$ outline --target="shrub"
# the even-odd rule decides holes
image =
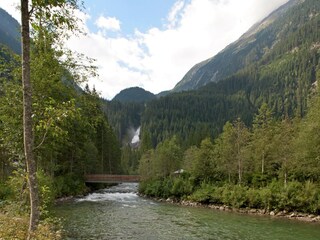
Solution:
[[[210,184],[203,182],[200,186],[190,197],[191,200],[204,203],[209,203],[211,199],[211,197],[215,190],[214,186],[213,186]]]
[[[11,195],[12,197],[13,191],[8,184],[7,184],[0,182],[0,202],[5,200],[9,198],[10,198]]]
[[[57,197],[70,196],[70,195],[74,196],[82,194],[87,191],[85,190],[87,189],[83,180],[81,177],[75,174],[71,173],[65,175],[56,177],[53,182],[55,195]]]
[[[53,190],[53,180],[48,176],[44,173],[45,172],[41,170],[37,172],[37,176],[39,185],[40,207],[40,209],[42,217],[46,218],[49,215],[48,208],[51,207],[54,201],[55,197],[55,193]]]
[[[192,183],[190,179],[189,179],[178,178],[174,179],[172,188],[171,193],[174,196],[179,198],[184,197],[191,194],[193,191],[193,187]]]
[[[246,187],[239,185],[234,185],[232,189],[229,201],[230,201],[228,205],[230,205],[236,208],[239,208],[247,206],[247,187]]]
[[[247,197],[247,199],[248,207],[253,208],[262,208],[264,204],[261,196],[261,192],[262,190],[255,189],[253,188],[249,188],[246,193]]]

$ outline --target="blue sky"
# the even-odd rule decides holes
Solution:
[[[232,42],[236,40],[254,24],[265,17],[288,0],[84,0],[85,10],[75,14],[83,21],[79,21],[80,26],[86,34],[85,36],[73,36],[64,44],[67,48],[96,59],[99,77],[88,80],[89,86],[96,88],[103,98],[111,99],[119,92],[125,88],[138,86],[154,93],[172,89],[183,77],[191,67],[200,62],[212,57]],[[12,6],[18,4],[20,0],[0,0],[0,7],[5,9],[19,21],[19,11]]]
[[[122,32],[127,35],[131,35],[134,33],[135,29],[139,29],[141,31],[146,31],[153,27],[157,27],[162,28],[168,13],[175,2],[175,0],[160,0],[158,1],[152,0],[94,0],[96,1],[89,0],[85,0],[84,3],[86,9],[85,10],[89,15],[96,16],[108,16],[115,17],[120,20]],[[93,21],[90,21],[88,27],[93,31],[97,31],[97,27],[95,25]]]

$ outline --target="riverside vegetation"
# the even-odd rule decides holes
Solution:
[[[175,198],[179,200],[188,200],[208,204],[225,205],[235,208],[246,208],[263,209],[268,212],[274,211],[299,212],[314,214],[320,214],[320,166],[319,162],[320,102],[319,92],[312,99],[312,103],[307,115],[304,119],[292,119],[286,118],[277,121],[266,104],[263,104],[254,118],[252,127],[250,129],[239,119],[225,124],[223,131],[213,142],[208,138],[204,139],[199,146],[193,146],[183,151],[179,144],[178,138],[174,137],[159,144],[156,149],[150,149],[143,154],[140,163],[140,173],[143,181],[140,185],[140,192],[146,195],[159,198]],[[177,169],[185,169],[181,174],[174,173]]]

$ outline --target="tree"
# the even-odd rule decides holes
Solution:
[[[266,103],[263,103],[254,118],[252,131],[251,138],[248,149],[249,150],[248,154],[251,158],[251,169],[254,173],[253,182],[256,183],[265,182],[266,178],[268,177],[268,173],[272,172],[271,168],[272,156],[272,152],[274,149],[272,145],[275,132],[275,126],[271,111]]]
[[[255,156],[260,162],[261,170],[261,174],[263,175],[265,171],[265,167],[267,156],[268,156],[272,139],[272,132],[271,125],[273,118],[272,120],[272,115],[271,111],[266,103],[263,103],[259,109],[258,113],[255,117],[253,121],[253,125],[252,146],[252,151],[255,152]]]
[[[33,151],[34,146],[33,141],[32,109],[32,90],[30,76],[30,30],[29,26],[30,22],[29,1],[27,0],[21,0],[21,18],[22,28],[21,32],[22,38],[22,72],[23,94],[23,106],[24,148],[27,169],[28,179],[28,183],[30,195],[30,214],[29,233],[33,232],[36,228],[40,217],[39,200],[38,185],[36,175],[36,165],[34,156]]]
[[[293,158],[293,150],[292,148],[293,144],[293,140],[295,136],[295,126],[290,119],[286,118],[281,122],[279,123],[276,129],[276,133],[274,137],[272,142],[273,148],[273,160],[274,160],[273,164],[278,168],[280,172],[277,172],[278,169],[272,169],[271,172],[279,174],[276,176],[283,179],[284,186],[287,187],[288,176],[290,165],[292,168]]]
[[[195,155],[194,163],[193,166],[192,173],[199,182],[203,182],[202,181],[214,179],[215,175],[216,165],[214,162],[214,146],[211,141],[210,138],[206,138],[201,142],[200,147]]]
[[[180,146],[177,141],[177,139],[175,136],[170,139],[168,139],[158,145],[155,151],[155,156],[154,163],[156,173],[158,177],[164,177],[168,176],[180,168],[182,159],[182,151]]]
[[[36,164],[34,154],[33,129],[32,114],[33,116],[32,105],[32,91],[30,69],[30,26],[31,24],[37,33],[37,29],[40,41],[45,29],[49,29],[50,24],[51,33],[64,26],[68,29],[73,30],[75,26],[74,22],[74,18],[70,17],[73,12],[69,10],[77,8],[77,0],[68,1],[64,0],[32,1],[31,6],[31,10],[29,10],[29,0],[21,0],[21,19],[22,27],[21,31],[22,41],[22,73],[23,95],[23,114],[24,150],[27,169],[29,192],[30,190],[30,204],[31,206],[29,230],[29,239],[32,233],[36,228],[40,218],[38,185],[36,175]]]
[[[320,169],[320,120],[320,97],[319,90],[317,90],[317,95],[313,99],[311,106],[305,119],[302,120],[299,133],[298,134],[294,141],[294,150],[295,156],[294,169],[292,169],[292,173],[294,174],[295,178],[301,181],[309,180],[314,181],[320,181],[320,174],[319,176]]]
[[[155,177],[155,172],[153,163],[154,161],[154,150],[152,149],[147,151],[142,155],[142,156],[139,163],[139,173],[142,181],[145,181]]]
[[[235,154],[236,152],[235,158],[237,159],[238,167],[238,183],[241,184],[243,179],[244,163],[244,148],[247,146],[249,137],[249,132],[247,128],[243,122],[238,118],[233,124],[234,132],[234,140]]]
[[[218,155],[224,171],[228,177],[229,184],[230,182],[231,184],[233,177],[234,173],[236,170],[236,166],[234,160],[235,150],[233,142],[233,127],[231,123],[227,121],[223,128],[223,132],[221,134],[216,140],[216,145],[219,152]]]

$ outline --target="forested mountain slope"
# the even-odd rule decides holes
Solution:
[[[131,87],[133,88],[128,88],[123,90],[115,96],[112,100],[112,101],[127,102],[143,102],[155,99],[156,96],[152,93],[143,89],[144,88],[136,87]]]
[[[20,54],[21,53],[20,34],[20,26],[18,22],[10,15],[4,10],[0,8],[0,44],[6,45],[10,48],[16,53]]]
[[[276,11],[279,15],[267,27],[261,26],[255,27],[256,31],[251,30],[243,36],[253,39],[241,48],[241,39],[212,59],[211,63],[219,61],[229,72],[221,76],[220,80],[196,91],[176,93],[148,103],[142,119],[143,131],[149,132],[154,146],[161,141],[173,135],[180,137],[186,145],[195,144],[206,136],[214,137],[222,130],[222,126],[226,121],[241,118],[245,123],[250,124],[254,115],[263,102],[266,102],[278,118],[284,116],[304,116],[308,105],[308,98],[316,79],[316,75],[320,70],[320,0],[306,0],[304,1],[291,1],[285,6]],[[208,73],[213,73],[210,61],[197,72],[208,70],[199,75],[193,74],[195,82],[210,82],[213,76]],[[227,54],[232,54],[227,58],[221,58]],[[222,80],[222,76],[230,75]]]
[[[291,32],[295,28],[299,28],[308,18],[314,15],[305,15],[306,18],[300,17],[289,19],[295,10],[293,9],[301,8],[302,15],[304,15],[308,9],[314,5],[318,5],[320,1],[307,1],[307,4],[300,0],[292,0],[276,10],[263,20],[255,25],[238,40],[228,46],[215,56],[202,62],[197,64],[189,70],[182,80],[177,84],[173,90],[174,92],[188,90],[196,89],[211,82],[217,82],[233,74],[256,61],[260,60],[273,49],[278,42],[284,41],[287,36],[287,33]],[[317,14],[316,8],[318,7],[314,6],[314,12],[310,11],[309,14]]]
[[[119,141],[125,144],[129,143],[132,139],[129,139],[131,132],[138,128],[141,124],[141,116],[144,110],[144,102],[131,102],[109,101],[104,101],[103,106],[104,111],[107,115],[110,123],[114,130]]]

